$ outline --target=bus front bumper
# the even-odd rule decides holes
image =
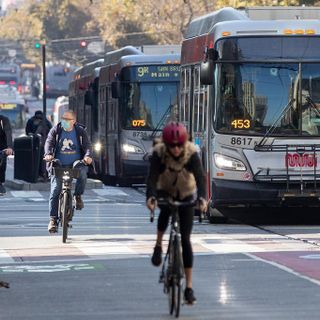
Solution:
[[[215,179],[217,180],[212,181],[212,205],[215,207],[240,206],[271,206],[294,205],[301,205],[305,206],[312,205],[320,205],[320,189],[314,190],[314,185],[305,186],[302,193],[300,189],[300,184],[290,185],[290,189],[287,191],[287,185],[284,183],[247,182],[239,181],[234,181]]]
[[[145,183],[146,181],[149,169],[149,161],[129,160],[124,160],[122,166],[122,177],[126,179],[134,181],[131,183]]]

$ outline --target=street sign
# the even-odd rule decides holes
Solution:
[[[15,49],[9,49],[8,52],[9,57],[15,57],[17,52]]]
[[[103,41],[93,41],[88,44],[87,49],[88,51],[95,54],[104,53],[105,49],[105,45]]]

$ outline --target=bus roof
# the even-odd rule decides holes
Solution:
[[[125,56],[120,59],[119,63],[121,68],[126,66],[133,65],[146,65],[167,64],[174,64],[172,63],[180,64],[180,54],[167,54],[163,55],[137,55]]]
[[[120,49],[113,51],[107,52],[105,55],[104,61],[104,65],[109,65],[117,63],[121,57],[129,55],[143,55],[143,53],[139,50],[136,48],[132,46],[127,46]]]
[[[304,35],[307,29],[315,33],[314,34],[319,35],[320,33],[320,21],[314,20],[280,20],[274,21],[270,20],[256,21],[250,20],[248,21],[230,21],[219,23],[214,27],[210,33],[214,34],[214,41],[216,41],[220,38],[227,38],[223,35],[226,31],[229,36],[250,36],[257,35],[278,36],[276,35],[282,36],[287,34],[288,36],[300,35]],[[288,30],[292,30],[292,34],[288,34]],[[306,36],[310,36],[314,35],[312,34]]]
[[[264,26],[269,27],[266,31],[267,35],[270,31],[274,34],[274,31],[283,28],[284,24],[281,22],[286,21],[288,28],[293,28],[296,26],[302,27],[304,25],[308,28],[311,26],[316,26],[320,22],[316,20],[320,18],[320,7],[253,7],[242,10],[238,10],[231,8],[224,8],[193,20],[190,24],[185,34],[185,39],[188,39],[214,32],[215,27],[227,24],[229,28],[234,24],[235,28],[239,27],[244,30],[249,29],[253,32],[255,28],[258,28],[258,33],[261,34]],[[240,35],[241,31],[237,34]]]
[[[180,63],[180,50],[178,55],[176,52],[178,46],[174,45],[169,46],[165,45],[163,46],[159,45],[149,46],[145,46],[140,48],[141,50],[135,47],[131,46],[127,46],[117,50],[106,53],[103,65],[107,66],[119,63],[121,68],[127,65],[158,64],[163,64],[169,61],[177,61],[177,63]],[[147,49],[146,51],[147,53],[142,52],[142,50]]]
[[[88,63],[81,67],[76,69],[74,73],[74,77],[79,76],[77,75],[82,76],[90,74],[92,74],[94,70],[98,67],[102,66],[104,63],[104,59],[99,59],[92,62]]]

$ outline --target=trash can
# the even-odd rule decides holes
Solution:
[[[40,151],[40,138],[36,135],[29,135],[16,138],[14,141],[14,179],[22,180],[33,183],[37,182],[38,177],[39,173]]]

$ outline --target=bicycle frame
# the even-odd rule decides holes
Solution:
[[[164,284],[164,293],[169,294],[169,311],[171,315],[175,310],[175,316],[179,317],[181,301],[182,289],[183,282],[185,275],[182,254],[181,236],[180,232],[179,209],[180,206],[190,205],[194,206],[194,202],[182,202],[170,200],[166,201],[159,199],[158,203],[168,206],[171,212],[171,225],[168,247],[167,251],[160,274],[159,282]]]
[[[71,225],[69,223],[73,217],[74,207],[72,201],[72,192],[71,194],[72,186],[72,182],[73,178],[79,178],[79,169],[66,168],[60,167],[56,167],[54,170],[54,174],[58,177],[62,179],[62,190],[59,197],[58,225],[60,224],[63,230],[62,235],[62,240],[64,244],[67,238],[68,232],[68,228],[71,228]]]

